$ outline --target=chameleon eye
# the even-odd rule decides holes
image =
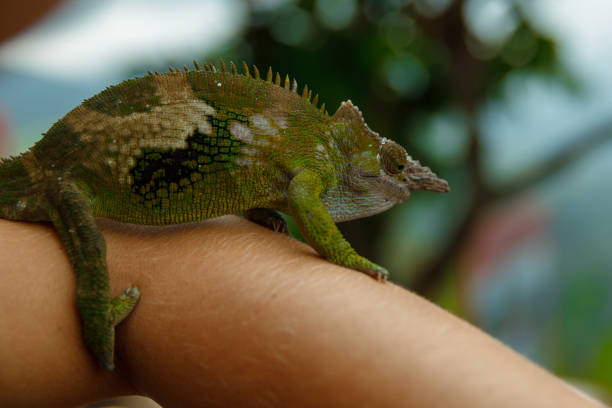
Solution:
[[[381,162],[385,171],[392,175],[400,173],[405,169],[407,161],[407,154],[403,147],[394,142],[387,140],[385,140],[381,146]]]

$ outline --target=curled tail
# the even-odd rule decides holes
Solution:
[[[0,218],[17,220],[38,221],[44,221],[48,220],[48,213],[44,205],[46,201],[43,191],[40,190],[32,180],[28,172],[23,163],[23,159],[28,153],[16,157],[12,157],[4,159],[0,159]]]

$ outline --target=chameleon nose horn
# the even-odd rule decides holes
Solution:
[[[405,171],[408,181],[407,185],[410,190],[424,190],[436,192],[449,192],[450,190],[448,182],[435,175],[428,167],[422,166],[419,162],[408,159],[407,167]]]

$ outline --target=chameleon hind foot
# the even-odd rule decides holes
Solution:
[[[100,366],[109,371],[114,370],[115,327],[129,315],[136,305],[140,296],[138,289],[133,287],[128,289],[111,300],[107,309],[107,312],[99,316],[94,316],[84,317],[84,335],[87,345],[93,353]]]
[[[110,320],[112,325],[117,325],[127,317],[131,312],[134,308],[140,297],[139,291],[137,287],[131,287],[126,290],[120,295],[116,297],[111,300],[110,316]]]
[[[140,295],[138,288],[132,287],[124,291],[121,295],[117,296],[111,300],[106,320],[104,324],[104,334],[97,333],[93,343],[90,343],[89,346],[94,354],[99,364],[107,370],[111,372],[114,368],[115,329],[116,326],[130,314],[138,302]],[[85,334],[86,339],[90,336]]]
[[[243,216],[247,219],[260,225],[272,230],[272,231],[279,232],[285,234],[289,234],[289,232],[287,224],[283,217],[276,211],[271,209],[265,208],[253,208],[243,212]]]

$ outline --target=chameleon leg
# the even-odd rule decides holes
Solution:
[[[304,170],[295,176],[290,183],[288,195],[289,208],[303,236],[309,244],[328,260],[336,264],[361,271],[379,280],[386,280],[388,274],[387,270],[371,262],[357,253],[344,238],[319,198],[323,184],[318,174],[310,170]]]
[[[140,295],[136,288],[129,289],[114,299],[110,300],[109,279],[106,263],[106,245],[103,237],[97,228],[86,201],[76,187],[68,181],[64,181],[59,187],[59,193],[49,195],[53,208],[48,212],[65,248],[77,277],[77,306],[82,320],[84,339],[87,346],[93,353],[100,365],[109,370],[114,369],[114,326],[126,317],[134,307]]]
[[[244,211],[243,212],[243,216],[247,219],[258,224],[274,231],[283,233],[288,235],[288,227],[286,222],[278,212],[274,210],[265,208],[254,208]]]

